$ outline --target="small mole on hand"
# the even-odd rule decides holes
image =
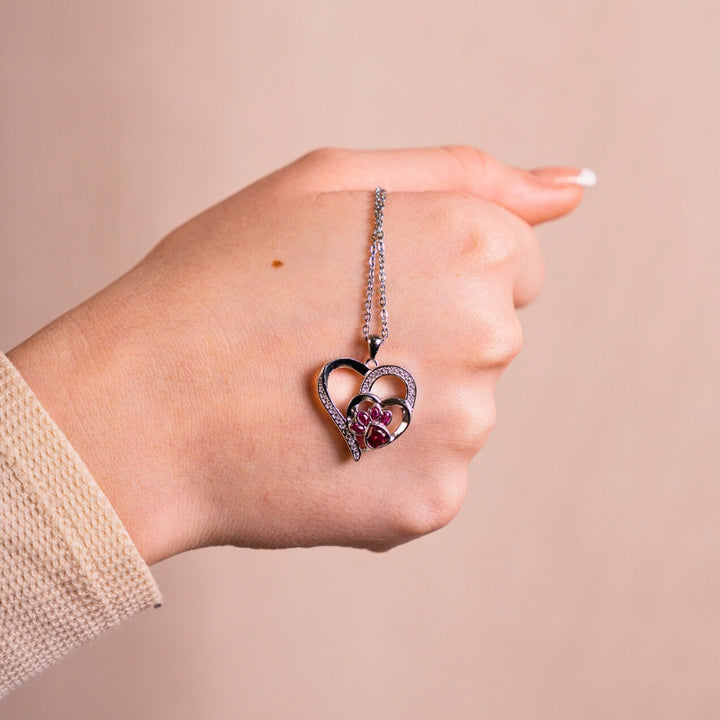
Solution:
[[[272,262],[272,267],[277,268],[281,267],[284,265],[283,261],[277,259]]]

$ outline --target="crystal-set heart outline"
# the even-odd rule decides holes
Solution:
[[[383,407],[400,406],[403,419],[393,433],[388,433],[388,439],[376,449],[388,446],[402,435],[409,425],[417,394],[417,388],[413,376],[405,369],[396,365],[383,365],[372,368],[361,362],[351,358],[340,358],[328,362],[322,370],[318,379],[318,395],[322,404],[341,433],[355,461],[359,461],[363,452],[375,449],[365,444],[361,445],[351,427],[354,409],[364,402],[376,403]],[[328,388],[328,381],[331,373],[338,368],[348,368],[364,376],[358,392],[350,401],[344,415],[331,399]],[[392,397],[381,399],[370,392],[376,381],[385,376],[397,377],[405,383],[406,391],[404,398]]]

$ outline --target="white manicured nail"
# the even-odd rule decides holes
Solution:
[[[581,187],[588,188],[596,187],[597,181],[597,176],[595,172],[588,168],[583,168],[577,175],[571,176],[556,177],[555,182],[559,184],[574,184]]]

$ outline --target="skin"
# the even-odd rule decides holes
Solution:
[[[494,389],[499,377],[522,347],[522,332],[515,309],[534,299],[543,284],[543,260],[533,225],[568,213],[580,202],[582,190],[566,180],[578,170],[556,167],[530,172],[511,168],[470,147],[380,152],[318,150],[245,189],[173,231],[127,274],[14,349],[9,357],[79,453],[112,504],[148,564],[192,548],[222,544],[271,548],[331,544],[385,550],[446,525],[458,511],[466,493],[468,463],[483,445],[495,421]],[[315,396],[316,375],[327,361],[342,356],[365,360],[368,352],[360,335],[374,186],[388,187],[385,221],[390,336],[377,358],[410,369],[418,384],[418,399],[409,430],[397,442],[353,462],[343,440]],[[354,393],[347,381],[330,389],[345,400]]]

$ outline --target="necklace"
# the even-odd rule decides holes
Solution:
[[[374,208],[374,226],[371,240],[365,303],[364,308],[362,332],[368,347],[368,358],[364,363],[351,358],[339,358],[326,363],[320,374],[317,387],[320,400],[341,433],[354,459],[358,462],[363,452],[379,449],[392,443],[404,433],[410,423],[417,393],[415,380],[408,371],[398,365],[378,365],[376,356],[381,346],[389,336],[387,309],[383,217],[387,191],[379,187],[375,189]],[[331,373],[338,368],[349,368],[362,376],[358,392],[350,401],[344,415],[329,396],[328,383]],[[381,398],[372,392],[375,384],[379,379],[388,376],[398,378],[405,384],[405,397],[391,397]],[[380,313],[380,334],[371,334],[372,306],[377,291]]]

